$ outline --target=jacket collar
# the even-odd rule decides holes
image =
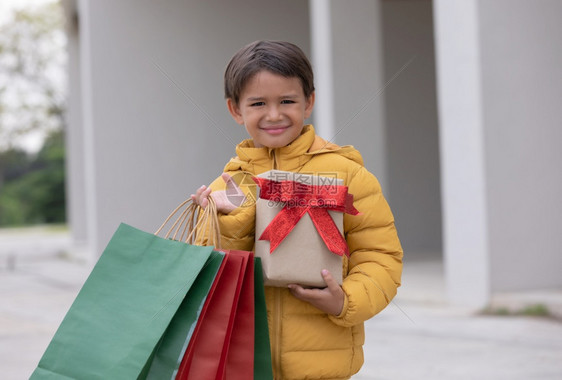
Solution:
[[[312,157],[305,155],[315,140],[315,131],[313,125],[305,125],[300,136],[290,144],[286,146],[274,149],[265,147],[256,148],[252,139],[248,139],[241,142],[236,148],[237,157],[231,161],[237,161],[244,166],[241,169],[250,171],[256,174],[269,170],[274,169],[289,171],[296,171]]]
[[[360,154],[354,147],[349,145],[341,147],[323,139],[315,134],[314,126],[310,125],[305,125],[301,134],[297,139],[287,146],[274,149],[264,147],[258,148],[255,147],[252,139],[248,139],[241,142],[236,148],[237,157],[230,160],[225,167],[223,171],[235,171],[240,170],[252,173],[254,175],[273,169],[289,171],[298,171],[309,161],[315,156],[327,153],[335,153],[363,165],[363,161]]]

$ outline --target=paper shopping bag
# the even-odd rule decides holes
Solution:
[[[228,352],[224,380],[245,380],[249,379],[272,380],[273,378],[266,305],[261,263],[260,258],[254,258],[251,252],[250,257],[246,271],[236,312],[233,331]]]
[[[254,379],[258,380],[273,380],[272,362],[267,315],[264,286],[262,271],[261,259],[255,256],[254,261],[254,300],[255,320],[254,347]]]
[[[243,279],[236,306],[236,295],[230,313],[227,317],[225,312],[230,306],[230,295],[225,295],[213,300],[220,290],[210,293],[182,363],[176,379],[192,379],[243,380],[250,379],[269,380],[273,379],[266,306],[261,263],[259,258],[252,259],[252,253],[240,251],[226,251],[227,259],[237,255],[248,256],[247,268],[239,274]],[[231,290],[238,289],[239,284],[234,282],[228,274],[223,277],[216,276],[216,286],[222,282],[220,288],[224,288],[228,283],[233,283]],[[232,332],[228,334],[228,325],[232,321]],[[222,302],[223,306],[219,307]]]
[[[207,297],[211,297],[215,288],[213,285],[216,277],[220,275],[220,271],[224,257],[224,253],[213,251],[210,258],[202,269],[169,325],[154,352],[152,358],[139,378],[140,379],[174,379],[188,344],[193,334],[197,322],[199,321],[204,304]]]
[[[113,236],[68,312],[31,377],[33,379],[73,378],[80,379],[136,379],[142,372],[175,314],[212,252],[213,247],[201,247],[161,238],[122,223]]]
[[[208,300],[212,297],[217,286],[217,279],[221,277],[225,262],[225,256],[224,252],[213,251],[210,258],[196,280],[194,285],[184,300],[139,378],[144,379],[153,379],[172,378],[176,376],[189,343],[197,334],[200,327],[197,323],[204,317],[207,308]],[[179,215],[165,234],[165,238],[177,239],[196,245],[205,245],[209,242],[216,244],[220,241],[217,216],[215,203],[210,198],[208,207],[203,209],[188,198],[178,206],[168,217],[156,232],[157,235],[167,226],[174,216]],[[201,239],[205,236],[209,239]]]
[[[256,228],[255,255],[262,260],[265,286],[285,286],[292,283],[313,287],[326,287],[321,273],[321,269],[328,269],[337,283],[342,284],[343,256],[348,254],[347,244],[343,235],[343,213],[358,214],[353,205],[353,196],[347,193],[347,187],[341,185],[342,179],[298,173],[271,170],[254,178],[260,188],[259,197],[256,203]]]
[[[248,261],[244,275],[242,285],[234,318],[234,325],[231,337],[225,365],[224,378],[230,380],[243,380],[252,379],[254,371],[255,316],[254,281],[254,258],[253,253],[229,250],[229,254],[237,253],[248,256]]]
[[[233,251],[225,253],[224,266],[220,277],[216,277],[217,287],[212,296],[207,298],[201,317],[183,358],[176,379],[213,379],[223,380],[228,352],[237,308],[246,269],[249,259],[249,252]]]

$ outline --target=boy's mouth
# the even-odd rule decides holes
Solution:
[[[283,133],[283,132],[290,127],[287,126],[273,126],[269,127],[259,128],[261,129],[267,133],[273,135],[277,135]]]

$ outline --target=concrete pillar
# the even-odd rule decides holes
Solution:
[[[83,170],[84,198],[84,206],[83,211],[86,220],[87,256],[90,261],[94,261],[100,253],[98,249],[99,238],[98,233],[98,209],[96,191],[97,187],[95,171],[96,156],[95,151],[93,111],[93,88],[92,61],[92,36],[93,28],[90,16],[90,4],[88,0],[80,0],[78,4],[78,11],[80,43],[79,68],[80,75],[81,123],[76,125],[70,125],[70,128],[77,128],[81,130],[76,134],[81,136],[81,141],[76,143],[82,150],[81,162],[83,163],[82,167],[73,170]]]
[[[435,0],[434,5],[435,45],[436,49],[438,102],[443,218],[445,268],[447,289],[450,299],[453,303],[482,308],[488,303],[490,292],[490,250],[488,232],[489,208],[486,178],[485,143],[482,96],[481,47],[479,37],[478,3],[474,0],[461,0],[457,1]]]
[[[312,55],[310,59],[313,66],[315,81],[315,93],[314,122],[316,133],[326,139],[330,139],[334,137],[336,132],[335,123],[334,100],[334,84],[333,59],[332,44],[333,46],[332,31],[331,8],[331,2],[324,0],[310,0],[311,46]]]
[[[67,207],[67,222],[70,227],[75,252],[80,256],[84,256],[88,244],[87,221],[85,210],[86,204],[84,168],[84,140],[82,124],[83,117],[82,110],[81,61],[80,57],[81,51],[81,43],[77,1],[71,0],[66,0],[62,3],[65,11],[67,39],[69,88],[69,94],[67,104],[67,127],[65,131],[66,143],[66,185]]]

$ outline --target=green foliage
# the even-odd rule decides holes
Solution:
[[[0,151],[0,187],[3,182],[11,180],[20,176],[29,170],[30,164],[30,159],[28,153],[21,149],[16,148],[12,148],[5,151]]]
[[[0,189],[0,226],[16,226],[47,223],[64,223],[66,218],[65,197],[65,167],[64,140],[62,131],[58,131],[51,134],[45,142],[43,147],[34,158],[28,158],[27,171],[12,179],[5,178],[4,184]],[[20,158],[19,164],[24,167],[26,162]]]
[[[537,305],[532,305],[525,308],[521,311],[522,316],[523,315],[530,316],[544,316],[542,317],[550,316],[550,313],[549,308],[542,304],[535,304]]]
[[[496,307],[497,308],[490,307],[483,310],[483,314],[487,315],[506,316],[520,316],[543,317],[550,317],[551,313],[547,306],[543,304],[533,304],[522,308],[518,308]]]

